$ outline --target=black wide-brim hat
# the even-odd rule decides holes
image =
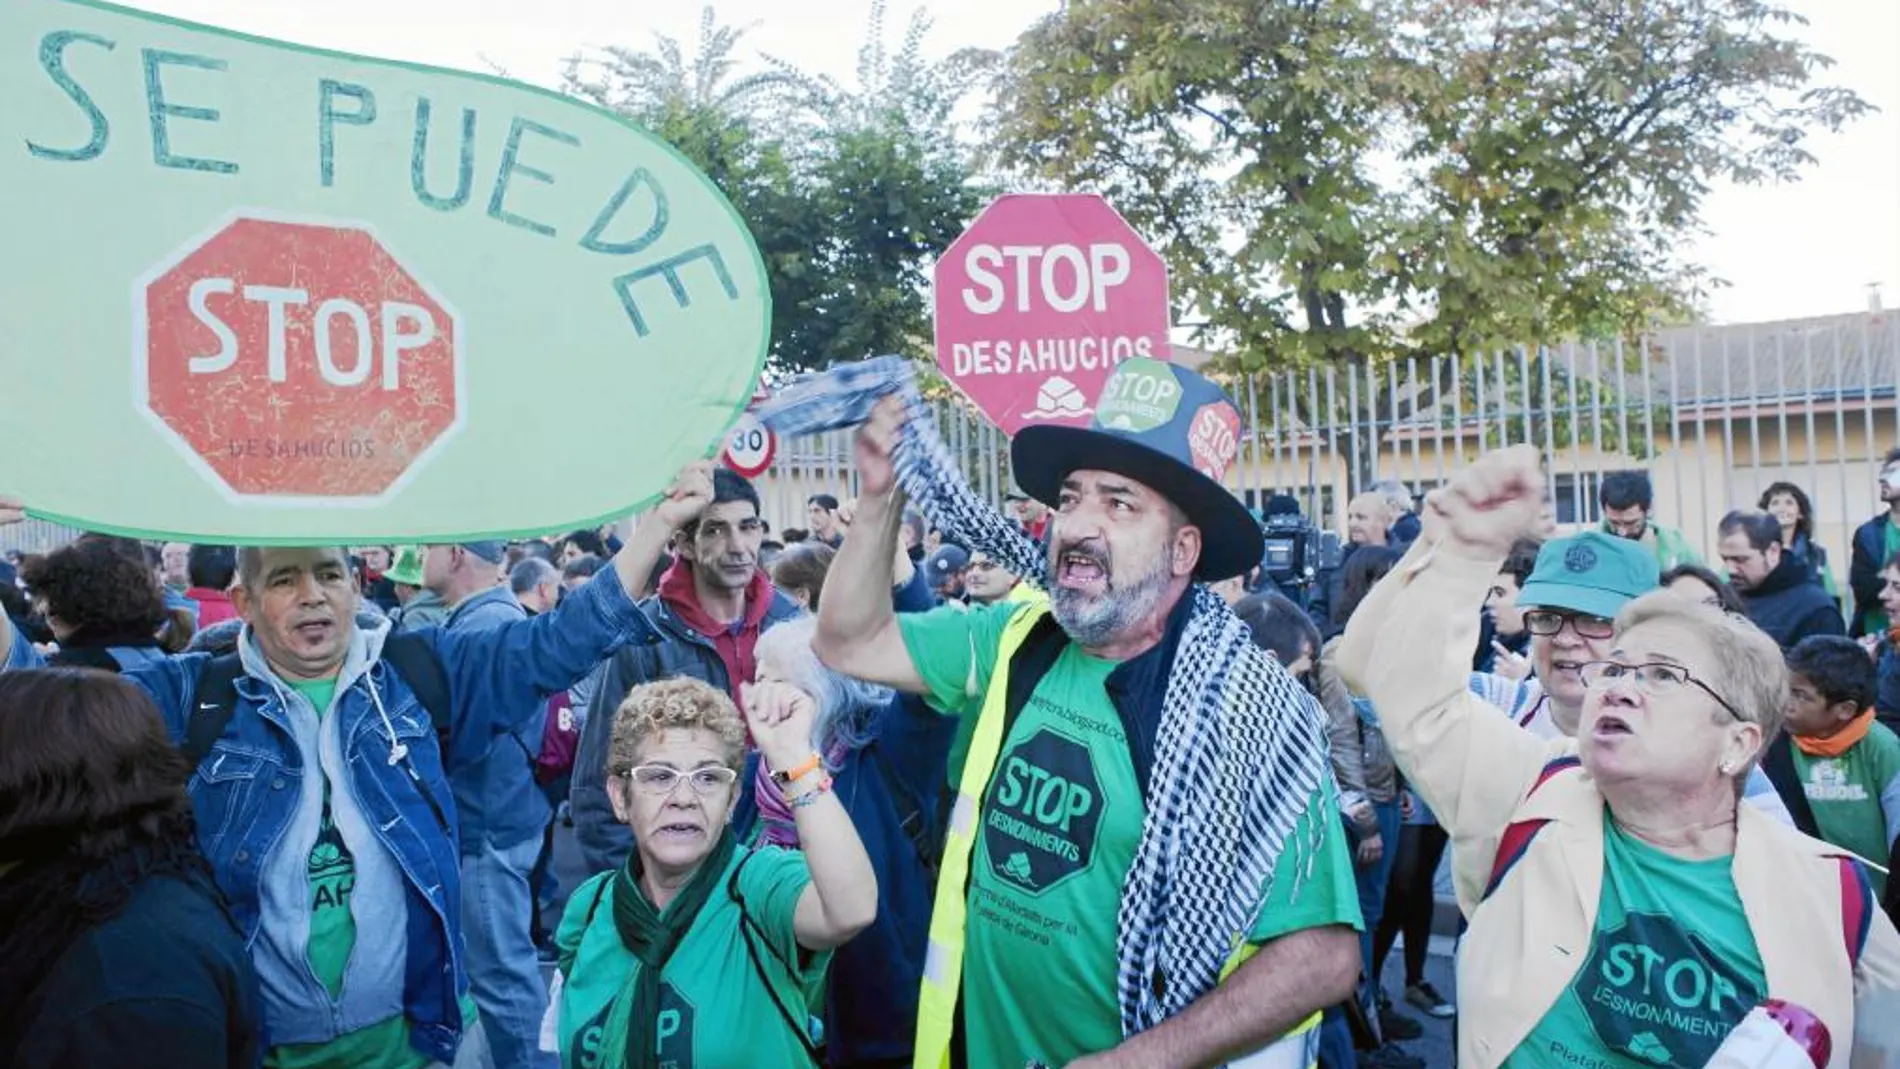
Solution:
[[[1238,454],[1240,423],[1238,408],[1217,385],[1185,367],[1145,358],[1123,360],[1104,386],[1089,428],[1035,424],[1018,432],[1011,444],[1012,467],[1018,484],[1027,493],[1055,508],[1063,481],[1076,470],[1111,471],[1143,483],[1175,504],[1202,533],[1202,551],[1194,576],[1208,583],[1243,574],[1264,559],[1264,532],[1239,499],[1221,481]]]

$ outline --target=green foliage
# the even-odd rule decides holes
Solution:
[[[957,102],[990,60],[969,50],[933,64],[922,52],[930,23],[920,12],[912,18],[898,50],[891,52],[884,41],[884,4],[874,4],[854,88],[811,75],[772,57],[761,57],[762,70],[741,75],[737,54],[746,30],[718,25],[711,7],[703,13],[697,53],[689,59],[678,42],[661,35],[650,53],[612,47],[593,60],[570,62],[566,89],[631,116],[671,142],[714,180],[747,222],[766,261],[773,299],[772,369],[775,375],[886,352],[917,354],[929,351],[928,266],[979,210],[986,196],[976,185],[969,140],[951,119]]]
[[[1075,0],[1027,31],[1010,56],[998,96],[996,158],[1037,180],[1103,192],[1164,252],[1184,319],[1248,369],[1329,361],[1359,365],[1404,355],[1465,354],[1562,339],[1630,336],[1657,321],[1689,315],[1707,274],[1679,255],[1714,181],[1794,180],[1811,158],[1801,145],[1810,130],[1836,129],[1868,109],[1851,91],[1811,84],[1827,61],[1784,34],[1801,21],[1785,8],[1750,0]]]

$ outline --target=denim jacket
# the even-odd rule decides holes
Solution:
[[[334,707],[349,793],[401,872],[406,936],[399,991],[384,992],[383,1005],[403,1009],[415,1047],[436,1061],[452,1062],[463,1026],[457,999],[468,986],[462,956],[455,807],[444,768],[479,760],[495,734],[509,728],[496,717],[533,715],[537,696],[570,687],[620,644],[657,638],[609,568],[549,613],[489,630],[458,632],[425,629],[449,679],[452,719],[446,756],[439,751],[429,715],[390,666],[369,656],[383,633],[358,633]],[[295,740],[283,685],[247,657],[235,713],[190,780],[200,843],[248,946],[258,955],[266,864],[299,815],[305,756]],[[196,680],[207,655],[194,653],[125,673],[151,693],[174,739],[183,740],[194,707]],[[266,961],[259,964],[266,995],[266,1044],[280,1042],[271,1033],[306,1035],[318,1021],[273,1018],[299,1012],[271,992],[320,991],[313,974],[264,976]],[[6,667],[35,667],[41,659],[17,633]],[[326,996],[303,1008],[329,1017],[331,1004]],[[351,997],[376,998],[375,992],[350,991],[354,972],[345,981]]]
[[[461,849],[465,857],[480,854],[485,843],[495,848],[508,848],[541,836],[551,815],[550,804],[534,780],[533,763],[540,750],[544,727],[547,695],[536,695],[529,710],[490,710],[494,722],[499,726],[483,756],[472,764],[451,766],[450,778],[460,822]],[[458,634],[505,626],[528,616],[505,583],[477,593],[455,606],[441,626],[447,634]]]

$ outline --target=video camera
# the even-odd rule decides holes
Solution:
[[[1322,530],[1309,523],[1302,514],[1296,512],[1267,515],[1262,522],[1266,548],[1262,564],[1263,571],[1276,584],[1304,589],[1313,585],[1319,573],[1339,566],[1342,556],[1340,539],[1336,533]]]

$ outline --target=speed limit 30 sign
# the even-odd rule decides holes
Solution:
[[[749,411],[742,414],[728,435],[722,458],[725,465],[736,473],[747,478],[755,478],[765,473],[771,465],[776,451],[776,436]]]

